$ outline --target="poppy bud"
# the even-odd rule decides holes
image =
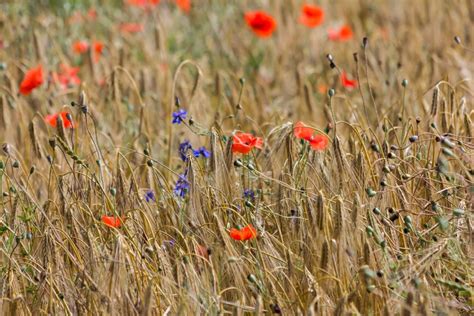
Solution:
[[[281,309],[278,304],[270,304],[270,307],[273,313],[276,314],[282,314]]]
[[[32,175],[35,171],[35,166],[32,166],[30,169],[30,173],[28,174]]]
[[[376,190],[375,192],[372,188],[368,188],[367,187],[366,192],[369,198],[370,197],[374,197],[376,194]]]
[[[333,56],[331,54],[327,54],[326,57],[330,62],[333,62]]]
[[[421,118],[417,117],[416,119],[416,123],[419,124],[421,122]]]
[[[412,143],[416,142],[418,140],[418,136],[416,135],[411,136],[409,137],[409,141]]]
[[[384,276],[384,272],[382,270],[378,270],[377,272],[377,276],[380,278]]]
[[[239,81],[240,84],[243,85],[245,84],[245,78],[240,78]]]
[[[47,155],[47,158],[46,156],[48,163],[52,164],[53,162],[53,158],[49,155]]]
[[[461,44],[461,40],[459,36],[455,36],[454,39],[454,40],[459,46]]]
[[[10,155],[10,150],[11,148],[9,144],[8,143],[4,143],[2,146],[2,149],[3,151],[7,156]]]
[[[0,161],[0,170],[3,170],[4,168],[4,163],[1,159]]]
[[[241,167],[243,165],[240,159],[238,159],[234,161],[234,166],[237,167]]]
[[[252,283],[256,283],[257,281],[257,279],[255,275],[253,274],[249,274],[247,277],[248,281]]]
[[[373,140],[371,143],[371,149],[375,152],[379,153],[380,151],[379,147]]]
[[[112,196],[116,196],[116,189],[113,187],[111,187],[109,191]]]
[[[0,63],[0,69],[1,71],[6,70],[7,66],[6,67],[6,63],[2,63],[4,62]]]
[[[381,213],[380,209],[376,207],[374,208],[373,209],[373,213],[376,215],[380,215]]]
[[[147,148],[146,147],[143,152],[145,154],[143,155],[149,156],[150,154],[149,150]]]
[[[66,112],[66,117],[71,123],[72,121],[72,116],[69,112],[67,114]]]
[[[358,54],[356,51],[354,54],[353,52],[353,57],[355,62],[357,63],[358,61]]]
[[[393,222],[394,222],[399,218],[399,214],[397,213],[395,213],[391,215],[389,219]]]
[[[335,94],[335,90],[332,88],[328,90],[328,93],[329,97],[333,97]]]
[[[408,80],[407,79],[403,79],[401,85],[402,83],[402,86],[406,88],[408,84]]]
[[[12,163],[12,167],[15,168],[19,168],[19,164],[18,160],[16,160]]]
[[[154,166],[153,165],[153,159],[152,161],[151,159],[147,161],[147,165],[150,167]]]

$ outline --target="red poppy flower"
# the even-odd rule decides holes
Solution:
[[[237,132],[233,137],[232,151],[235,153],[240,153],[245,154],[249,153],[252,149],[254,147],[259,148],[257,149],[262,149],[263,145],[263,139],[259,137],[256,137],[249,133],[245,133]]]
[[[349,25],[345,25],[336,30],[332,29],[331,28],[328,32],[328,37],[330,40],[337,41],[347,41],[353,38],[353,31]]]
[[[312,28],[322,24],[322,23],[324,19],[324,11],[320,7],[313,5],[312,5],[307,4],[302,7],[302,11],[300,17],[300,22],[308,27]]]
[[[70,67],[69,65],[65,64],[61,64],[61,71],[58,73],[52,73],[53,82],[54,82],[58,84],[64,89],[65,89],[70,85],[79,85],[81,82],[80,78],[77,75],[81,68],[77,67]]]
[[[77,127],[77,123],[72,121],[68,119],[68,112],[64,111],[56,114],[50,114],[45,116],[45,122],[49,124],[50,126],[55,127],[57,126],[57,120],[59,115],[60,115],[63,122],[63,127],[66,128],[75,128]]]
[[[101,219],[104,224],[109,227],[113,228],[117,228],[121,227],[122,223],[122,221],[120,218],[120,217],[109,216],[103,215]]]
[[[137,33],[143,31],[144,27],[143,24],[137,23],[122,23],[120,26],[120,31],[126,33]]]
[[[344,87],[352,89],[353,88],[357,87],[357,80],[350,80],[347,76],[347,74],[343,71],[341,75],[341,81]]]
[[[314,135],[314,129],[305,125],[302,121],[298,122],[294,125],[294,134],[296,138],[303,139],[309,142],[310,145],[313,150],[324,150],[327,146],[329,142],[328,138],[324,135]]]
[[[89,48],[89,45],[87,41],[75,41],[77,42],[73,43],[73,51],[77,54],[82,54],[87,52]]]
[[[244,17],[248,25],[253,31],[256,35],[263,38],[271,36],[273,32],[276,28],[276,22],[273,17],[262,11],[252,11],[246,13]]]
[[[257,232],[255,228],[250,224],[245,227],[239,230],[235,228],[232,228],[229,233],[231,238],[235,240],[240,240],[244,241],[256,238],[257,236]]]
[[[93,58],[94,62],[98,62],[99,59],[102,54],[104,46],[104,44],[100,41],[94,41],[93,44]]]
[[[36,88],[40,86],[43,82],[44,81],[43,76],[43,69],[41,65],[40,65],[35,68],[28,70],[23,79],[20,85],[20,93],[24,95],[28,95],[29,94]]]
[[[176,4],[181,10],[187,14],[190,12],[191,8],[191,0],[176,0]]]

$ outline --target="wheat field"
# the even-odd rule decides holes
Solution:
[[[172,0],[80,1],[0,1],[0,215],[0,314],[7,315],[472,315],[474,311],[473,211],[474,207],[474,2],[470,0],[307,1],[293,0]]]

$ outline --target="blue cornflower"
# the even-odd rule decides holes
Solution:
[[[255,198],[255,192],[251,189],[245,189],[244,192],[244,198],[252,200],[256,199]]]
[[[190,140],[186,140],[181,143],[180,142],[179,148],[179,152],[180,158],[184,161],[188,160],[187,159],[187,152],[188,150],[192,150],[192,147],[189,141]]]
[[[210,156],[210,152],[203,146],[198,149],[194,150],[193,151],[194,156],[197,158],[200,156],[203,156],[205,158],[209,158]]]
[[[150,202],[151,201],[156,202],[156,198],[154,193],[153,190],[149,189],[150,190],[147,190],[144,196],[144,197],[146,201],[146,202]]]
[[[181,174],[175,185],[174,192],[177,196],[179,196],[183,198],[185,196],[189,189],[189,183],[186,178],[186,174]]]
[[[187,111],[183,109],[179,109],[177,112],[173,112],[172,116],[173,116],[172,124],[181,124],[181,122],[183,122],[187,115]]]

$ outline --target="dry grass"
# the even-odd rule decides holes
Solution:
[[[0,310],[3,315],[133,314],[222,314],[271,313],[319,315],[423,315],[468,314],[473,312],[473,115],[474,45],[473,41],[474,9],[473,1],[318,1],[326,10],[326,24],[311,31],[296,23],[301,0],[245,1],[199,0],[188,17],[165,0],[153,13],[96,4],[98,21],[68,25],[69,8],[59,16],[43,7],[19,3],[0,4],[0,38],[6,47],[0,53],[0,141],[4,143],[0,168],[1,290]],[[52,71],[61,62],[80,65],[82,85],[64,90],[47,83],[27,97],[17,93],[24,71],[40,63]],[[262,7],[278,19],[278,31],[268,40],[257,39],[242,21],[243,11]],[[331,137],[328,150],[316,153],[294,138],[292,124],[300,119]],[[253,131],[264,138],[265,148],[245,157],[231,153],[229,137],[234,130]],[[69,48],[77,39],[100,39],[106,44],[105,56],[96,64],[91,56],[79,58]],[[55,129],[45,124],[43,117],[65,107],[79,124],[76,130]],[[354,27],[355,39],[346,43],[328,42],[324,30],[345,20]],[[178,156],[178,143],[188,138],[195,147],[205,146],[213,153],[209,160],[191,157],[185,165]],[[258,229],[258,239],[242,243],[231,239],[227,229],[251,223]],[[193,119],[185,124],[170,125],[176,96]],[[183,200],[173,193],[173,185],[186,167],[191,190]],[[144,33],[123,36],[115,24],[139,20],[146,24]],[[359,79],[359,88],[351,91],[340,86],[338,72],[341,68]],[[99,221],[103,214],[123,216],[127,220],[120,229],[110,229]],[[317,90],[323,84],[336,90],[333,98]],[[254,201],[242,198],[244,189],[253,189],[257,195]],[[143,200],[147,188],[155,191],[156,203]],[[327,54],[332,54],[336,68],[330,69]],[[452,40],[457,34],[463,44],[459,45]],[[368,46],[361,46],[363,37],[368,36]]]

